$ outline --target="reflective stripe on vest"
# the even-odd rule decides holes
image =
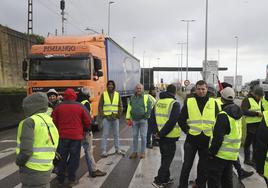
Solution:
[[[264,177],[268,178],[268,151],[266,154],[266,159],[264,165]],[[268,127],[268,111],[264,111],[263,114],[264,120],[267,127]]]
[[[103,111],[104,115],[111,115],[112,113],[114,114],[118,114],[119,97],[119,93],[115,91],[113,96],[113,100],[111,103],[110,97],[107,91],[104,91],[103,96],[104,102],[103,107]]]
[[[215,120],[215,101],[213,98],[209,98],[203,110],[203,111],[202,115],[197,104],[196,98],[192,97],[187,99],[187,103],[188,115],[187,123],[190,127],[189,134],[194,135],[198,135],[202,132],[207,136],[212,136],[212,131],[214,126]]]
[[[262,101],[261,101],[263,109],[264,109],[264,111],[268,110],[268,101],[263,97]]]
[[[223,111],[218,114],[226,114],[227,118],[228,117],[230,128],[230,133],[227,135],[225,135],[221,146],[217,154],[215,155],[218,157],[227,160],[235,161],[238,159],[239,151],[241,143],[242,133],[242,118],[241,118],[238,120],[235,119],[230,116],[224,111]]]
[[[170,98],[166,98],[164,99],[160,99],[156,102],[155,107],[155,116],[157,125],[159,132],[164,127],[166,122],[169,120],[173,105],[176,101],[174,99]],[[181,130],[178,124],[176,123],[175,127],[165,136],[168,138],[176,138],[180,137]]]
[[[26,162],[25,166],[31,169],[39,171],[48,171],[52,169],[53,168],[53,164],[52,163],[55,156],[55,152],[58,145],[59,135],[56,127],[53,122],[51,117],[45,113],[38,113],[40,114],[33,115],[30,117],[34,122],[34,130],[33,147],[33,151],[32,155],[28,161]],[[17,141],[16,154],[20,154],[21,140],[21,133],[23,126],[23,124],[24,120],[19,123],[17,138]],[[53,144],[48,131],[47,125],[48,125],[50,129],[51,135],[53,137],[54,145]]]
[[[261,112],[261,104],[260,100],[259,103],[256,102],[254,98],[250,97],[251,98],[248,98],[250,105],[249,111],[260,112]],[[246,119],[246,123],[254,123],[261,122],[262,117],[258,117],[256,116],[254,117],[246,116],[245,121]]]

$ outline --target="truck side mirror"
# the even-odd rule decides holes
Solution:
[[[102,68],[102,64],[100,59],[94,58],[94,67],[95,71],[101,70]]]
[[[103,76],[103,72],[102,71],[98,71],[97,74],[98,77],[102,77]]]
[[[28,76],[27,72],[23,72],[23,79],[26,81],[28,81]]]
[[[22,65],[22,71],[25,72],[27,71],[28,66],[28,62],[25,60],[23,60]]]

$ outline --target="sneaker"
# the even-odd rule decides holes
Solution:
[[[255,173],[252,171],[246,171],[243,169],[242,168],[241,173],[239,176],[240,181],[241,180],[251,176]]]
[[[146,158],[145,157],[145,152],[142,152],[140,155],[140,159]]]
[[[94,177],[96,177],[105,176],[107,173],[99,170],[98,168],[96,171],[93,171],[91,176]]]
[[[156,141],[152,143],[152,146],[158,147],[159,145],[160,144]]]
[[[116,150],[115,153],[119,155],[125,155],[125,152],[122,150]]]
[[[151,149],[153,149],[153,145],[149,144],[148,145],[147,143],[146,148]]]
[[[103,152],[101,155],[102,158],[105,158],[109,155],[105,152]]]
[[[137,158],[138,155],[137,152],[134,152],[130,154],[129,158],[132,159]]]
[[[162,183],[155,181],[153,181],[152,185],[157,188],[164,188],[164,185]]]
[[[70,187],[77,185],[79,182],[78,180],[71,181],[69,180],[67,185]]]

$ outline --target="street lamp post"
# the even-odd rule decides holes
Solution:
[[[145,62],[145,51],[143,51],[143,67],[142,71],[143,69],[142,73],[143,79],[142,77],[143,83],[144,88],[145,87],[144,82],[144,74],[145,64],[144,60]]]
[[[110,8],[111,4],[116,3],[112,1],[109,1],[108,8],[108,36],[110,36]]]
[[[134,57],[134,44],[136,37],[134,35],[132,38],[132,54]]]
[[[180,63],[180,80],[182,86],[182,72],[183,58],[183,45],[187,43],[183,42],[179,42],[176,44],[180,45],[180,50],[181,50],[180,54],[181,58]],[[179,78],[179,72],[178,74],[178,80]],[[178,63],[178,68],[179,66],[179,61]]]
[[[207,77],[206,79],[207,74],[206,76],[207,72],[207,35],[208,19],[208,0],[206,0],[206,8],[205,23],[205,52],[204,65],[203,76],[203,80],[206,81]]]
[[[180,20],[187,23],[187,40],[186,45],[187,43],[186,54],[186,80],[188,80],[188,56],[189,42],[189,24],[190,22],[194,22],[196,20]]]
[[[239,40],[238,36],[235,36],[236,42],[236,55],[235,70],[235,83],[234,81],[235,87],[234,86],[235,89],[236,94],[237,92],[237,71],[238,57],[238,40]]]
[[[160,72],[158,70],[158,75],[157,82],[160,86],[160,78],[159,80],[160,76]],[[160,63],[160,58],[159,57],[157,59],[158,67],[159,69]]]

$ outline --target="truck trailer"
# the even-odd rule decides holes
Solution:
[[[92,103],[92,108],[96,126],[101,126],[100,123],[97,123],[98,107],[99,100],[101,95],[106,88],[106,84],[108,80],[114,80],[116,84],[116,89],[120,94],[124,105],[126,105],[128,98],[135,93],[134,92],[135,85],[140,82],[140,61],[128,52],[117,43],[109,37],[102,35],[89,35],[85,36],[55,36],[46,38],[43,45],[32,45],[30,54],[23,62],[23,77],[27,82],[27,94],[30,94],[34,92],[46,92],[53,87],[57,92],[62,93],[64,92],[66,88],[72,88],[77,92],[84,87],[88,88],[90,92],[90,100]]]

